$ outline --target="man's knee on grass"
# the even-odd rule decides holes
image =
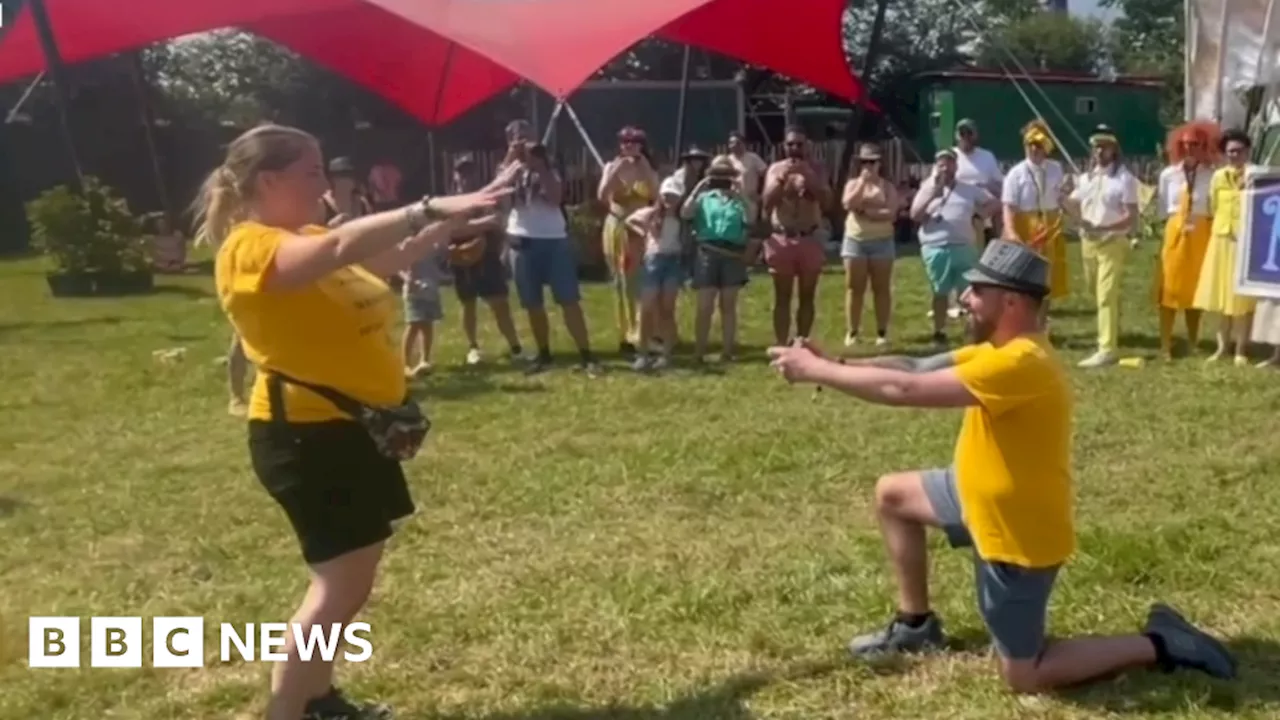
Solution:
[[[1052,689],[1045,682],[1040,669],[1041,654],[1035,657],[1027,659],[1015,659],[1002,656],[998,658],[998,665],[1000,674],[1007,688],[1015,694],[1039,694]]]

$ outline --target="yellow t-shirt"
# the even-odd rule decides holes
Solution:
[[[955,452],[957,487],[966,524],[980,558],[1034,569],[1062,563],[1075,552],[1074,503],[1071,463],[1073,400],[1069,378],[1045,337],[1021,337],[999,347],[986,344],[962,348],[953,355],[957,377],[981,403],[966,410]]]
[[[248,221],[235,226],[218,251],[214,267],[218,299],[241,340],[247,359],[260,369],[274,369],[298,379],[331,388],[370,405],[391,406],[403,401],[408,391],[392,331],[399,301],[383,281],[358,266],[342,268],[301,289],[266,292],[262,283],[273,264],[275,253],[287,232]],[[289,422],[315,422],[348,417],[325,399],[308,390],[284,382],[282,389],[286,417]],[[258,373],[249,402],[249,419],[271,419],[265,373]],[[309,226],[301,232],[305,235],[321,235],[327,229]]]

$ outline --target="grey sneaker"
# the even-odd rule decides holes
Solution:
[[[906,653],[915,653],[943,649],[945,645],[941,622],[936,615],[932,615],[919,627],[910,627],[896,618],[883,630],[855,637],[847,645],[849,653],[856,658],[863,658],[887,654]]]
[[[1237,662],[1223,643],[1195,627],[1171,607],[1158,603],[1150,609],[1144,632],[1159,637],[1163,642],[1169,658],[1175,667],[1197,670],[1220,679],[1234,679],[1237,671]]]
[[[631,364],[631,370],[638,372],[643,373],[648,371],[654,367],[652,358],[647,354],[640,354]]]

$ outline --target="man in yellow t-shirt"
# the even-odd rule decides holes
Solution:
[[[973,548],[979,611],[999,653],[1002,677],[1015,692],[1040,692],[1073,685],[1132,667],[1191,668],[1221,678],[1234,678],[1237,663],[1222,643],[1196,628],[1165,604],[1152,606],[1143,634],[1046,642],[1047,605],[1059,570],[1076,549],[1071,461],[1073,397],[1066,371],[1039,328],[1038,318],[1049,289],[1049,261],[1023,244],[997,240],[989,244],[977,265],[964,276],[970,285],[961,298],[974,344],[933,358],[875,358],[855,364],[829,360],[807,344],[769,349],[774,365],[787,380],[829,386],[864,400],[888,405],[935,408],[964,408],[964,417],[951,467],[886,475],[876,485],[877,514],[899,585],[899,612],[884,630],[855,638],[848,647],[855,657],[943,648],[942,622],[931,612],[927,588],[925,527],[942,528],[952,546]]]

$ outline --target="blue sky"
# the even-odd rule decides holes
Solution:
[[[1098,0],[1068,0],[1069,4],[1068,7],[1070,12],[1075,15],[1094,17],[1105,20],[1110,19],[1116,14],[1114,10],[1104,10],[1100,8]]]

